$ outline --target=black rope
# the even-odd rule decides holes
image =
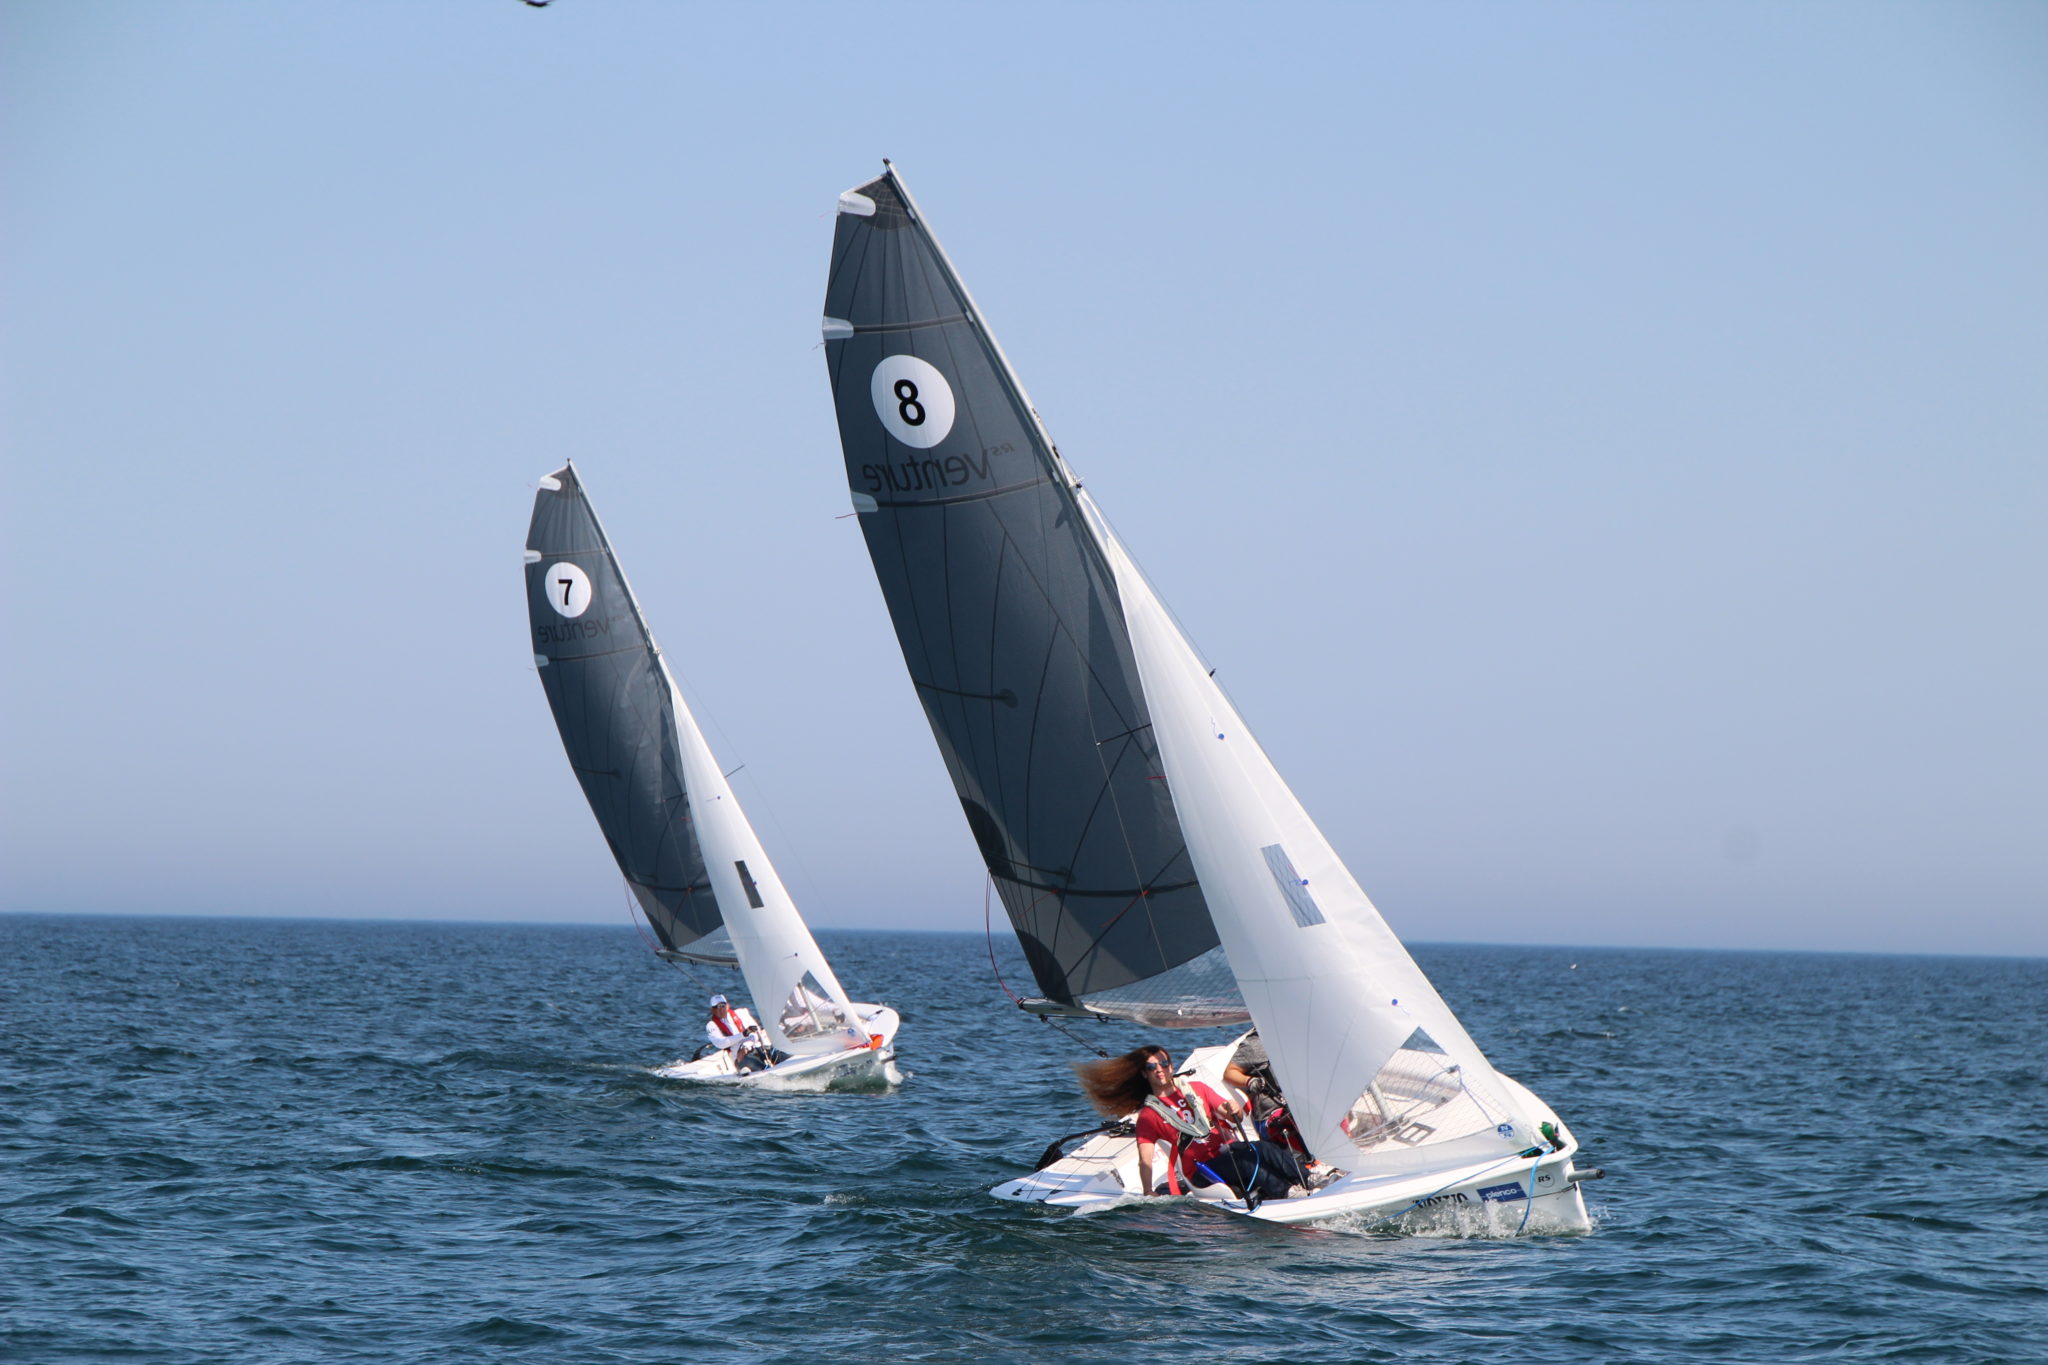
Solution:
[[[993,875],[985,878],[984,897],[984,921],[985,939],[993,975],[1000,986],[1013,1002],[1022,1008],[1024,1002],[1007,984],[1001,973],[993,945],[992,922],[992,899]],[[1053,1027],[1100,1058],[1107,1059],[1112,1055],[1075,1034],[1048,1015],[1039,1015],[1041,1022]]]
[[[1091,1051],[1099,1058],[1108,1059],[1113,1055],[1082,1038],[1063,1025],[1058,1023],[1050,1015],[1039,1015],[1041,1022],[1053,1027],[1067,1036],[1081,1046]]]

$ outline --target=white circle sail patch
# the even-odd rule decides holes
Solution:
[[[549,604],[559,615],[569,618],[578,617],[589,607],[592,597],[592,587],[586,572],[572,563],[559,562],[546,569],[544,584]]]
[[[930,449],[949,434],[955,415],[954,396],[945,378],[934,366],[910,354],[889,355],[877,365],[870,384],[874,406],[886,430],[900,442],[917,449]]]

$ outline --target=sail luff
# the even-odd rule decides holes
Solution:
[[[936,234],[932,232],[900,172],[893,163],[885,159],[886,174],[902,198],[913,220],[924,228],[926,238],[939,265],[962,300],[967,317],[989,349],[1026,417],[1040,438],[1057,472],[1068,487],[1078,489],[1081,485],[1067,464],[995,333],[988,326],[983,313],[969,288]]]
[[[631,616],[648,651],[658,660],[666,680],[667,666],[660,646],[653,633],[621,560],[616,554],[599,514],[583,486],[582,478],[572,460],[565,460],[564,469],[571,474],[579,491],[585,514],[589,517],[595,534],[612,571],[617,577]]]

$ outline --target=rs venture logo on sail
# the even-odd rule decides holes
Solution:
[[[606,617],[572,620],[559,623],[534,623],[534,637],[536,646],[559,644],[582,639],[602,639],[610,636],[614,618]]]
[[[1014,449],[1008,442],[982,450],[978,458],[971,455],[952,455],[941,458],[911,459],[889,464],[864,463],[859,469],[867,493],[876,494],[886,491],[899,493],[929,491],[965,485],[972,481],[988,481],[991,476],[991,458],[1009,453]]]
[[[891,438],[915,450],[931,450],[948,436],[954,425],[957,404],[950,384],[935,366],[911,354],[898,354],[882,358],[871,375],[870,395],[876,416]],[[1007,442],[978,452],[862,464],[858,472],[868,494],[930,492],[990,480],[992,457],[1014,449]]]

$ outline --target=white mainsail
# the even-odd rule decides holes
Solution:
[[[737,957],[761,1023],[777,1048],[796,1056],[843,1050],[853,1040],[866,1041],[856,1010],[807,927],[718,766],[694,718],[671,679],[678,741],[696,836]]]
[[[1086,492],[1075,493],[1113,566],[1170,790],[1229,961],[1304,1139],[1318,1158],[1337,1168],[1390,1173],[1514,1153],[1536,1140],[1535,1124],[1515,1112],[1491,1066],[1376,910],[1212,678]]]

